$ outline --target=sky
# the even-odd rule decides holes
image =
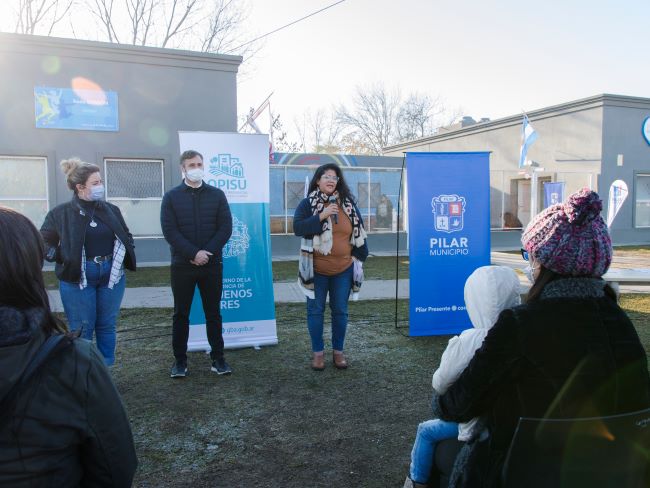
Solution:
[[[403,93],[415,91],[441,97],[449,108],[460,108],[464,116],[498,118],[604,93],[650,97],[650,64],[646,59],[650,18],[650,0],[548,0],[535,2],[472,0],[443,1],[425,0],[347,0],[341,4],[266,38],[260,53],[246,64],[238,86],[238,105],[240,113],[259,104],[273,91],[272,108],[288,123],[308,110],[349,102],[356,88],[379,82],[389,87],[400,87]],[[249,26],[258,33],[265,33],[330,4],[336,0],[250,0]]]
[[[340,4],[265,38],[257,55],[245,60],[238,81],[238,110],[240,115],[257,106],[272,92],[271,107],[290,131],[303,114],[342,103],[349,105],[356,89],[382,82],[389,89],[400,88],[403,95],[414,92],[441,98],[449,111],[479,119],[483,117],[494,119],[604,93],[650,97],[650,64],[646,59],[650,18],[650,0],[546,0],[534,2],[515,0],[345,0]],[[248,4],[249,14],[245,27],[249,40],[336,2],[332,0],[237,0]],[[0,0],[0,27],[7,28],[8,13],[14,0]],[[88,39],[100,31],[91,31]]]

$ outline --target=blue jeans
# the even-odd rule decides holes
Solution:
[[[343,350],[348,318],[348,300],[352,286],[353,274],[353,264],[347,269],[337,275],[330,276],[314,273],[314,299],[307,298],[307,322],[311,340],[313,352],[320,352],[324,350],[323,331],[325,306],[328,293],[330,304],[332,324],[332,349],[339,351]]]
[[[95,334],[97,346],[108,366],[115,364],[116,326],[117,318],[125,289],[125,278],[124,274],[111,290],[108,286],[112,261],[108,260],[98,264],[88,260],[85,265],[87,284],[86,288],[80,289],[78,283],[60,281],[60,290],[61,298],[70,329],[74,331],[81,329],[81,337],[91,341]]]
[[[411,455],[410,478],[414,481],[419,483],[426,484],[430,477],[435,451],[436,444],[445,439],[454,438],[458,436],[458,424],[453,422],[449,422],[438,419],[432,419],[419,424]]]

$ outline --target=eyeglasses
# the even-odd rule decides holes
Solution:
[[[520,249],[522,257],[525,261],[529,261],[529,255],[528,251],[523,248]]]
[[[339,179],[339,177],[337,176],[327,175],[323,175],[321,178],[321,179],[329,181],[337,182]]]

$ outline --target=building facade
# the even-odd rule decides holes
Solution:
[[[520,169],[519,162],[522,133],[522,115],[516,115],[492,121],[484,120],[447,130],[442,129],[434,136],[385,148],[385,156],[398,156],[405,152],[490,151],[490,213],[493,247],[516,247],[522,227],[530,221],[530,217],[545,207],[545,183],[563,183],[563,197],[581,188],[588,187],[600,193],[605,204],[604,215],[607,211],[609,187],[616,180],[622,180],[628,185],[629,195],[611,227],[615,244],[647,244],[650,239],[650,136],[644,133],[644,125],[650,116],[650,99],[644,98],[605,94],[528,112],[528,117],[539,138],[529,149],[527,159],[533,162],[533,166]],[[538,180],[536,199],[531,197],[531,174],[534,169]]]
[[[161,199],[165,191],[180,183],[178,131],[236,132],[237,128],[236,77],[242,57],[36,36],[0,34],[0,69],[3,75],[0,99],[0,203],[23,212],[39,227],[48,210],[70,199],[72,194],[59,167],[60,160],[77,157],[100,166],[105,182],[107,200],[119,206],[136,240],[139,262],[168,262],[169,249],[162,236],[159,217]]]
[[[406,234],[402,232],[404,228],[404,213],[398,214],[398,209],[403,208],[404,194],[400,189],[403,157],[362,156],[341,154],[290,153],[275,153],[270,168],[270,220],[273,255],[278,258],[296,258],[300,244],[299,239],[293,235],[293,216],[298,203],[304,198],[305,188],[318,166],[329,163],[336,164],[342,168],[346,182],[357,201],[357,205],[361,213],[368,236],[368,242],[371,252],[379,254],[395,253],[397,248],[396,233],[400,230],[400,249],[406,249]]]

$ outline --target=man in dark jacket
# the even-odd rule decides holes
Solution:
[[[232,234],[232,219],[226,196],[221,190],[203,183],[204,168],[202,155],[196,151],[188,150],[181,155],[180,162],[184,177],[183,182],[164,195],[161,207],[161,224],[163,233],[171,248],[171,285],[174,298],[173,333],[172,343],[175,362],[171,370],[171,378],[185,377],[187,373],[187,344],[189,333],[189,316],[195,288],[199,288],[206,320],[207,337],[211,348],[212,370],[218,374],[230,374],[232,370],[225,360],[220,307],[222,288],[222,249]]]

